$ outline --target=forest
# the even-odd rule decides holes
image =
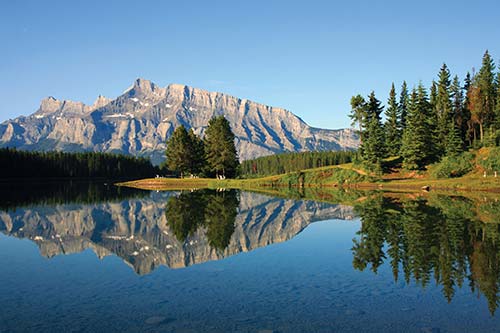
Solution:
[[[254,159],[241,162],[241,176],[246,178],[282,174],[307,169],[348,163],[352,161],[357,152],[349,151],[321,151],[317,152],[284,153],[261,157]]]
[[[423,170],[426,165],[440,161],[445,157],[456,158],[468,149],[473,148],[497,146],[500,142],[500,72],[496,72],[496,66],[487,50],[483,56],[481,68],[477,71],[468,72],[462,82],[457,75],[452,77],[449,68],[445,63],[441,66],[437,79],[431,83],[429,90],[420,82],[410,90],[406,82],[402,83],[398,98],[394,83],[392,84],[386,108],[372,91],[367,98],[357,95],[351,98],[351,114],[352,124],[360,132],[361,144],[359,150],[359,159],[366,169],[377,174],[382,174],[382,160],[387,157],[399,155],[402,159],[402,167],[408,170]],[[382,122],[382,112],[386,120]]]
[[[46,152],[20,151],[9,148],[0,149],[0,178],[104,178],[108,179],[129,178],[138,178],[153,177],[157,172],[157,168],[153,166],[148,159],[122,155],[93,152],[71,153],[54,151]]]

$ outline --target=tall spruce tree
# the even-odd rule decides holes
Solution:
[[[401,152],[403,159],[403,167],[409,170],[423,169],[426,164],[433,160],[432,137],[433,130],[431,122],[431,107],[425,89],[421,83],[420,83],[417,89],[414,88],[410,96],[409,111],[406,128],[403,134],[403,138]]]
[[[459,133],[462,144],[462,147],[465,147],[465,142],[467,131],[467,125],[470,119],[470,115],[468,115],[464,106],[464,97],[463,93],[458,76],[454,75],[450,89],[452,101],[452,118],[455,123]]]
[[[450,120],[449,125],[448,124],[449,128],[447,135],[446,141],[445,152],[447,156],[455,156],[462,152],[463,150],[463,142],[461,136],[460,131],[455,121],[454,120]]]
[[[451,83],[450,78],[450,72],[446,64],[444,62],[439,73],[436,96],[433,105],[437,120],[436,142],[439,156],[445,153],[446,140],[448,136],[448,132],[450,127],[449,124],[452,118],[452,113],[451,96],[450,87]]]
[[[472,84],[472,80],[470,72],[467,72],[464,81],[464,85],[462,89],[464,94],[463,98],[464,98],[463,106],[465,115],[468,122],[465,124],[466,128],[464,139],[464,141],[468,146],[472,146],[473,141],[475,132],[474,128],[474,124],[471,117],[470,106],[470,102],[469,97]]]
[[[406,81],[403,81],[401,88],[400,97],[398,105],[399,109],[399,117],[400,133],[403,133],[404,129],[406,125],[406,121],[408,113],[408,108],[409,98],[407,85]]]
[[[218,178],[219,176],[228,177],[233,177],[237,174],[239,163],[234,141],[235,137],[232,131],[229,123],[223,115],[212,118],[209,122],[206,130],[204,139],[205,155],[209,172],[215,174]]]
[[[382,173],[382,159],[385,154],[384,134],[382,128],[381,120],[380,116],[383,110],[381,103],[376,97],[374,92],[372,91],[368,98],[366,105],[366,121],[368,126],[364,132],[363,137],[364,140],[361,144],[360,150],[362,155],[361,156],[364,166],[370,171],[380,174]]]
[[[188,133],[189,145],[190,153],[189,170],[191,174],[196,175],[200,174],[203,170],[205,166],[205,158],[204,145],[203,140],[198,136],[194,132],[192,128]]]
[[[433,80],[430,87],[429,100],[429,102],[432,108],[434,109],[436,104],[437,96],[437,89],[438,91],[437,83]]]
[[[496,130],[500,130],[500,67],[499,65],[499,70],[497,74],[496,83],[496,102],[494,115],[495,119],[495,128]]]
[[[182,125],[175,129],[171,137],[167,140],[166,161],[167,167],[170,171],[178,173],[183,177],[186,172],[190,171],[191,151],[189,136],[187,131],[185,127]]]
[[[387,148],[387,155],[394,156],[399,154],[401,144],[400,117],[400,110],[398,104],[396,100],[396,93],[394,83],[392,83],[391,89],[389,95],[387,107],[385,111],[385,116],[386,120],[384,125],[385,139],[385,144]]]
[[[168,169],[173,172],[179,173],[182,178],[187,173],[194,175],[200,174],[204,166],[204,156],[203,143],[199,137],[194,133],[192,129],[188,132],[185,127],[182,125],[175,129],[171,137],[167,140],[166,163]]]

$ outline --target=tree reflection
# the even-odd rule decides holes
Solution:
[[[436,196],[397,199],[385,197],[381,194],[376,194],[358,203],[355,208],[363,222],[357,238],[353,240],[353,267],[363,271],[368,265],[375,274],[387,255],[396,282],[402,272],[407,283],[412,279],[418,284],[425,288],[433,277],[442,287],[443,294],[450,303],[458,286],[459,289],[466,279],[471,289],[482,294],[487,298],[490,313],[494,313],[498,306],[498,295],[500,279],[500,233],[499,224],[493,222],[500,216],[499,203],[495,199],[480,203],[462,197]]]
[[[211,247],[221,251],[229,245],[230,239],[234,231],[234,225],[237,214],[237,210],[239,202],[237,191],[233,190],[222,191],[220,192],[213,190],[201,190],[190,192],[183,192],[177,197],[170,197],[167,203],[165,212],[169,226],[171,227],[177,239],[184,243],[188,237],[193,235],[200,227],[206,227],[206,236]]]

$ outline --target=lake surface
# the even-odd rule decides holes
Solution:
[[[68,183],[64,184],[0,185],[0,332],[34,331],[107,332],[115,331],[190,332],[488,332],[500,331],[500,318],[497,312],[500,275],[500,201],[493,193],[466,197],[426,194],[338,192],[313,196],[301,193],[287,199],[246,192],[204,190],[177,192],[150,192],[119,188],[103,183]],[[323,202],[304,199],[312,197],[322,198]]]

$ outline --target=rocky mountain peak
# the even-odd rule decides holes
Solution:
[[[104,97],[106,96],[99,95],[97,99],[95,101],[92,106],[92,109],[96,109],[102,107],[106,105],[112,101],[112,99],[110,98]]]
[[[45,113],[51,113],[55,112],[59,110],[62,104],[63,103],[52,96],[50,96],[43,99],[42,100],[40,106],[39,111]]]
[[[154,97],[159,98],[164,97],[166,93],[166,89],[158,86],[152,82],[141,78],[137,78],[134,83],[131,89],[127,91],[128,97],[139,97],[137,98],[146,97]]]

